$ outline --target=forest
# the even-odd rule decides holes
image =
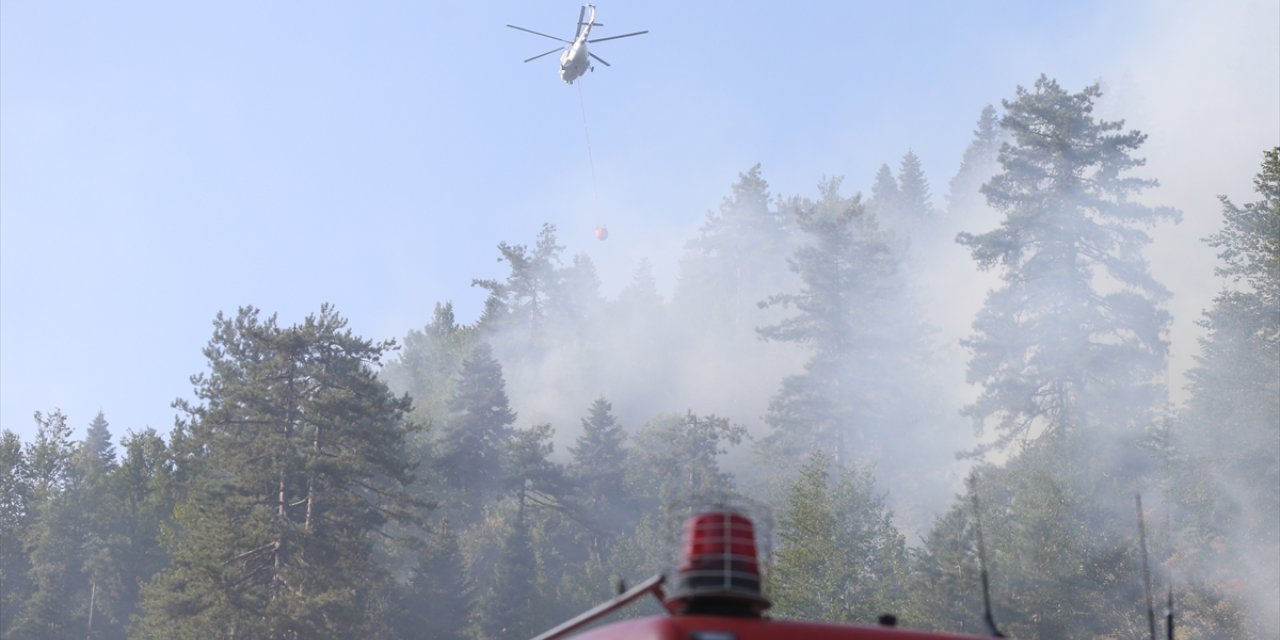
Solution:
[[[773,617],[873,624],[885,612],[910,628],[985,633],[973,500],[979,503],[994,617],[1007,635],[1023,638],[1147,638],[1144,547],[1160,613],[1172,601],[1180,638],[1275,638],[1280,629],[1280,148],[1260,148],[1255,194],[1220,195],[1219,231],[1203,240],[1218,253],[1219,293],[1200,319],[1199,349],[1183,402],[1170,401],[1168,288],[1152,276],[1145,257],[1152,227],[1185,213],[1147,202],[1156,177],[1142,175],[1144,133],[1095,116],[1099,86],[1072,91],[1045,76],[981,113],[961,164],[943,189],[930,183],[913,152],[881,167],[866,193],[848,193],[842,178],[821,178],[810,195],[773,194],[761,164],[746,168],[685,247],[674,291],[664,297],[647,263],[616,296],[608,297],[588,255],[565,256],[553,224],[527,230],[533,237],[496,246],[503,276],[470,282],[488,295],[479,318],[460,321],[449,300],[400,340],[365,339],[329,304],[293,325],[253,306],[219,314],[172,429],[115,432],[103,411],[82,437],[58,408],[36,413],[37,435],[28,443],[7,429],[0,438],[0,638],[426,638],[479,640],[530,637],[612,596],[616,587],[671,569],[679,519],[697,501],[745,500],[769,515],[765,580]],[[972,318],[940,318],[939,295],[978,283],[987,293]],[[958,320],[969,329],[957,345],[940,338],[939,325]]]

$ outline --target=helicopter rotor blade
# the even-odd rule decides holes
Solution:
[[[640,35],[647,34],[648,30],[619,35],[593,39],[586,41],[589,43],[593,43],[622,38]]]
[[[533,34],[570,44],[573,42],[553,36],[510,24],[506,24],[507,27]]]
[[[534,56],[526,59],[522,62],[526,63],[551,54],[554,53],[560,52],[564,50],[561,46],[551,50]]]
[[[606,61],[595,54],[588,51],[588,55],[592,58],[600,62],[607,67],[612,66]]]

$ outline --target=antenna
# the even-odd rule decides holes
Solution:
[[[1003,638],[1007,637],[997,629],[992,611],[989,589],[989,581],[985,556],[985,550],[981,527],[979,501],[977,493],[977,485],[976,472],[970,475],[969,481],[975,520],[975,528],[978,545],[978,549],[983,600],[984,604],[984,619],[993,637]]]
[[[1147,608],[1147,614],[1150,640],[1156,640],[1156,630],[1149,564],[1143,510],[1140,492],[1136,494],[1137,520],[1139,530],[1142,558],[1143,575]]]

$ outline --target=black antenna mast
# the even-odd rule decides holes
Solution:
[[[1136,494],[1137,520],[1139,530],[1142,559],[1143,575],[1147,609],[1147,614],[1150,640],[1156,640],[1156,627],[1148,555],[1143,509],[1140,492]]]
[[[978,545],[978,549],[983,600],[984,604],[984,619],[993,637],[1003,638],[1007,637],[997,629],[993,616],[989,591],[989,579],[986,565],[985,550],[981,527],[979,502],[977,492],[977,486],[976,473],[970,475],[969,481],[975,520],[975,528]]]

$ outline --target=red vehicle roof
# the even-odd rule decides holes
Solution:
[[[892,627],[830,624],[813,622],[773,620],[765,618],[752,618],[696,615],[656,616],[624,621],[596,628],[574,636],[575,640],[951,640],[973,639],[977,636],[929,632]]]

